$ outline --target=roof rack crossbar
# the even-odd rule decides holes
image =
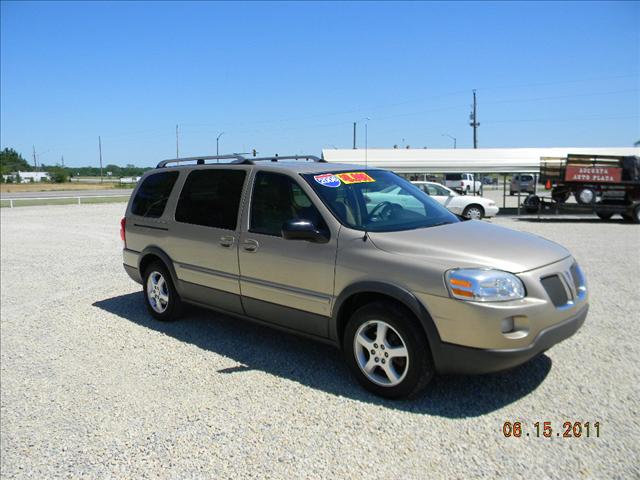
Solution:
[[[327,163],[326,160],[315,155],[301,155],[283,156],[279,156],[270,156],[266,157],[254,158],[249,159],[250,162],[261,161],[266,161],[277,162],[283,160],[311,160],[318,163]]]
[[[234,160],[230,163],[246,163],[246,159],[242,155],[234,154],[228,154],[226,155],[208,156],[188,157],[169,159],[161,161],[158,163],[156,168],[161,168],[165,167],[169,164],[175,163],[178,165],[184,162],[195,162],[199,165],[211,160]]]

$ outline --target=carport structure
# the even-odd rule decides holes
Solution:
[[[390,170],[407,177],[426,178],[427,174],[466,173],[473,173],[477,181],[482,173],[503,176],[503,209],[506,205],[506,192],[507,176],[519,173],[539,174],[541,158],[563,158],[570,154],[601,155],[640,155],[640,148],[626,147],[598,147],[594,148],[574,147],[545,147],[543,148],[493,148],[471,149],[383,149],[376,148],[360,149],[323,149],[323,157],[329,162],[351,163],[362,165],[369,168],[382,168]]]

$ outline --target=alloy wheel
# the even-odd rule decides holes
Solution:
[[[161,314],[166,310],[169,302],[169,291],[167,283],[162,274],[157,271],[152,271],[147,278],[147,295],[149,303],[154,311]]]
[[[386,387],[392,387],[401,383],[406,376],[409,368],[409,354],[405,342],[396,329],[384,321],[378,320],[371,320],[362,324],[358,329],[354,337],[353,350],[359,368],[372,383]]]

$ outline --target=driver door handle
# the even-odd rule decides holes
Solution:
[[[255,240],[251,239],[246,239],[242,244],[243,249],[248,252],[254,252],[258,249],[259,245],[259,242]]]
[[[224,247],[230,247],[234,244],[235,240],[235,237],[231,236],[222,236],[221,238],[220,236],[219,244]]]

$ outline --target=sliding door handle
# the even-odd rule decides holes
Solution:
[[[245,251],[250,252],[254,252],[258,249],[259,245],[258,241],[252,239],[248,239],[243,242],[242,246]]]
[[[234,243],[235,241],[235,237],[231,236],[222,236],[219,241],[219,244],[224,247],[231,247]]]

